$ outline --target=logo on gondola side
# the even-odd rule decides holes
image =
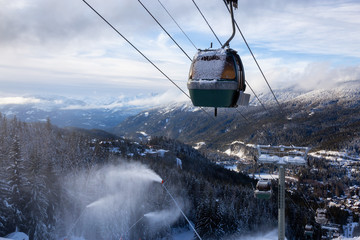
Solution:
[[[200,58],[200,60],[205,61],[220,60],[220,57],[216,55],[211,55],[213,56],[204,56]]]

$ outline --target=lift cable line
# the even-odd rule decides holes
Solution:
[[[181,47],[168,32],[159,22],[154,16],[144,5],[140,0],[138,0],[139,2],[148,13],[158,24],[164,31],[174,42],[182,51],[188,58],[191,62],[192,61],[191,59]],[[233,14],[231,14],[232,16],[233,34],[230,38],[222,47],[228,46],[230,41],[233,37],[235,30],[235,28]],[[258,100],[264,109],[264,110],[268,111],[267,110],[264,105],[258,97],[249,83],[245,80],[248,85],[250,89]],[[181,28],[173,18],[161,2],[160,0],[157,0],[173,20],[180,29],[182,30]],[[245,118],[243,114],[240,113],[241,112],[237,110],[241,115],[249,124],[251,122],[246,118]],[[205,18],[204,18],[211,30],[213,31],[210,25]],[[192,44],[192,42],[188,37],[184,31],[183,32],[185,35],[189,40]],[[193,46],[197,49],[195,45],[193,43]],[[197,6],[195,2],[193,3]],[[216,35],[214,31],[215,37]],[[201,13],[200,9],[199,10]]]
[[[235,110],[250,124],[251,124],[251,121],[242,114],[241,111],[239,111],[236,107]],[[262,125],[260,126],[264,132],[267,132],[269,130],[265,129]],[[254,129],[255,129],[253,125],[251,125]]]
[[[305,197],[303,193],[302,194],[303,197],[302,197],[305,201],[305,203],[309,209],[310,209],[315,213],[317,212],[315,211],[314,210],[308,202]],[[285,192],[285,196],[286,194],[291,201],[294,206],[298,206],[297,205],[291,197],[291,193],[290,195],[286,190]],[[271,178],[275,181],[277,180],[273,177],[273,175],[272,174],[269,174]]]
[[[255,62],[265,81],[278,105],[281,111],[282,113],[283,111],[283,110],[279,102],[270,85],[258,62],[245,38],[239,26],[235,20],[235,24],[245,43]],[[225,0],[223,0],[224,3],[229,12],[230,12],[230,10]]]
[[[265,108],[264,104],[263,104],[257,95],[254,91],[253,88],[252,88],[247,80],[245,80],[245,81],[247,85],[250,89],[259,102],[263,108],[264,110],[268,112],[267,108]]]
[[[125,236],[130,232],[132,228],[136,226],[145,216],[146,215],[143,215],[130,227],[124,235]],[[121,236],[119,240],[123,239],[122,238],[122,236]]]
[[[168,190],[165,185],[163,181],[162,184],[162,185],[171,198],[174,202],[179,210],[187,221],[194,232],[200,240],[202,240],[202,239],[198,233],[195,228],[190,221],[186,216],[185,214],[180,207],[177,202],[172,195]]]
[[[218,41],[220,45],[220,46],[224,46],[223,45],[214,31],[210,25],[207,20],[198,6],[195,2],[194,0],[192,0],[192,1],[197,9],[198,9],[199,13],[200,13],[207,24]]]
[[[142,6],[148,13],[156,22],[163,30],[171,39],[182,51],[189,59],[191,62],[191,58],[190,57],[181,47],[175,40],[165,29],[160,23],[151,13],[146,7],[140,0],[137,1],[142,5]]]
[[[184,94],[190,99],[191,99],[189,95],[182,89],[168,76],[156,65],[145,55],[133,44],[123,35],[108,21],[98,12],[85,0],[81,0],[92,10],[106,23],[119,35],[130,45],[141,55],[154,67],[165,77],[175,86]],[[206,111],[201,107],[200,108],[201,110],[209,116],[213,118],[214,121],[216,121],[215,118]]]
[[[130,45],[141,55],[152,65],[164,76],[174,85],[184,94],[190,99],[191,99],[189,95],[183,90],[168,76],[156,65],[145,55],[133,44],[122,34],[108,21],[98,12],[85,0],[81,0],[92,10],[106,23],[119,35]],[[205,110],[204,108],[200,107],[201,110],[209,116],[215,121],[217,120]],[[242,114],[241,115],[248,123],[252,123]],[[152,17],[153,16],[150,12],[146,9],[149,13]],[[144,7],[145,9],[145,6],[138,0]],[[158,22],[154,17],[153,17],[156,22]],[[188,56],[184,51],[182,52]],[[165,32],[166,32],[164,28],[162,27]],[[172,38],[169,34],[167,35]],[[196,4],[195,1],[194,4]],[[191,60],[189,57],[188,58]]]
[[[166,8],[162,3],[160,0],[158,0],[159,3],[171,18],[178,27],[189,41],[194,47],[197,50],[198,49],[193,42],[184,31],[177,22]]]
[[[140,0],[138,0],[138,1],[149,14],[159,25],[164,31],[176,44],[183,52],[189,59],[191,61],[192,61],[186,53],[176,42],[172,37],[166,30],[153,15],[144,5]],[[249,123],[252,123],[238,110],[237,110],[245,120]],[[225,43],[223,47],[224,47],[229,44],[229,43],[233,36],[226,42],[228,43]],[[235,29],[233,24],[233,30]],[[162,5],[160,1],[158,0],[161,5]],[[233,23],[233,18],[232,17],[232,21]],[[254,95],[256,96],[255,92]],[[250,89],[252,89],[251,86]],[[234,33],[233,34],[234,36]]]

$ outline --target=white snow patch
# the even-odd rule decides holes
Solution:
[[[280,177],[276,174],[262,173],[254,173],[254,178],[260,180],[275,180],[279,178]],[[285,176],[286,181],[287,180],[294,181],[298,181],[298,179],[294,177]],[[250,174],[247,176],[252,177],[253,177],[253,174]]]
[[[176,158],[177,168],[178,166],[181,170],[182,168],[182,160],[178,158]]]
[[[140,133],[142,135],[146,137],[148,137],[148,134],[146,132],[142,131],[138,131],[135,133]]]
[[[360,240],[360,237],[348,238],[342,237],[342,236],[338,238],[333,239],[336,240]]]
[[[235,156],[240,158],[244,158],[245,156],[244,152],[245,151],[241,150],[237,152],[236,151],[232,151],[230,147],[229,149],[227,149],[224,153],[228,155],[229,156]]]
[[[258,232],[250,235],[246,235],[238,238],[240,240],[240,239],[243,240],[277,240],[278,238],[278,230],[276,229],[269,232],[264,233],[260,233]]]
[[[199,142],[197,143],[196,143],[195,147],[192,148],[199,150],[198,149],[205,145],[207,144],[204,142]]]
[[[229,170],[232,171],[238,172],[237,165],[225,165],[224,168]]]
[[[167,152],[169,152],[169,150],[159,149],[160,150],[150,149],[145,149],[145,152],[143,153],[148,154],[159,154],[160,157],[164,157],[164,154]]]
[[[111,148],[110,147],[109,152],[114,153],[121,153],[121,150],[120,152],[119,147],[112,147],[114,148]]]
[[[332,151],[320,150],[320,151],[309,153],[311,156],[319,158],[324,158],[331,161],[360,161],[360,156],[351,156],[346,153],[347,152]]]
[[[247,147],[256,148],[256,145],[254,144],[246,144]]]
[[[12,233],[6,236],[5,239],[20,240],[29,240],[29,238],[25,233],[21,232],[15,232],[13,233]]]
[[[160,149],[156,151],[161,155],[159,156],[164,157],[164,154],[167,152],[169,152],[169,150]]]

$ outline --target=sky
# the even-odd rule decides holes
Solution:
[[[64,0],[60,1],[48,0],[0,0],[0,98],[12,99],[19,102],[19,97],[50,94],[73,97],[91,97],[96,98],[126,96],[133,96],[139,94],[158,94],[167,99],[182,99],[187,98],[152,65],[103,21],[81,0]],[[340,82],[360,79],[360,1],[316,0],[274,0],[270,1],[256,0],[239,0],[239,7],[235,11],[235,18],[272,88],[295,87],[308,90],[323,87],[331,87]],[[136,0],[86,0],[168,76],[187,92],[186,83],[191,62]],[[208,27],[191,0],[160,0],[196,46],[191,44],[161,6],[158,0],[141,0],[142,2],[192,59],[198,49],[209,48],[212,42],[215,49],[221,46]],[[231,33],[231,23],[229,14],[222,0],[195,0],[222,43],[228,39]],[[257,94],[268,91],[265,82],[238,31],[229,46],[239,52],[245,68],[246,79]]]

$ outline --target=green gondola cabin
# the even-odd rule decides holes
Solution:
[[[245,75],[243,66],[240,58],[235,50],[228,48],[222,49],[210,50],[200,50],[194,57],[190,70],[187,86],[189,90],[190,96],[194,106],[209,107],[227,107],[225,108],[233,107],[237,107],[238,100],[241,92],[245,91],[246,86],[245,83]]]
[[[257,199],[263,199],[267,200],[271,198],[272,194],[271,182],[267,180],[259,180],[256,186],[256,190],[255,190],[254,194]]]

